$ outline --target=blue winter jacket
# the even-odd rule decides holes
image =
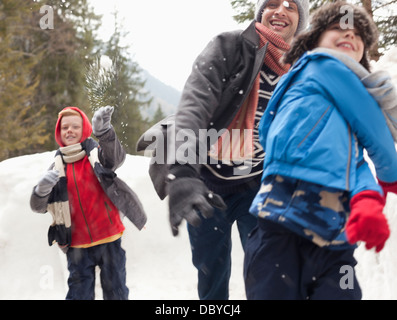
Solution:
[[[263,178],[275,174],[291,177],[343,190],[349,191],[352,196],[363,190],[374,190],[382,192],[363,157],[363,146],[366,150],[375,167],[377,176],[381,180],[387,182],[397,181],[397,158],[393,139],[379,106],[365,88],[357,76],[340,61],[327,53],[308,53],[303,55],[288,73],[282,77],[271,99],[259,125],[260,140],[266,151]]]

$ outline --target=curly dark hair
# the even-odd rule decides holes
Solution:
[[[364,8],[350,4],[344,1],[336,1],[338,2],[329,3],[316,10],[311,17],[309,29],[297,36],[292,43],[290,48],[283,58],[285,63],[293,64],[298,59],[307,51],[315,49],[322,34],[331,25],[340,21],[346,14],[342,7],[347,6],[353,9],[354,15],[353,13],[354,26],[358,31],[364,43],[364,55],[360,62],[369,72],[370,67],[368,53],[371,48],[378,40],[378,30],[371,16],[366,11]]]

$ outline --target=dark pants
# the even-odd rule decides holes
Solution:
[[[361,300],[361,290],[356,278],[354,268],[356,262],[353,256],[354,249],[340,250],[331,250],[319,247],[310,241],[290,231],[276,223],[260,219],[258,225],[252,232],[247,241],[244,269],[244,274],[247,298],[254,300],[301,300],[306,299],[329,300]]]
[[[67,254],[68,268],[70,273],[68,281],[69,290],[66,297],[67,300],[93,300],[95,297],[95,267],[100,266],[100,277],[104,300],[127,300],[129,291],[126,285],[126,271],[125,267],[126,261],[125,251],[121,247],[121,238],[113,242],[100,245],[89,248],[79,249],[81,248],[69,248]]]
[[[194,266],[198,269],[198,292],[200,300],[227,300],[229,297],[229,281],[231,273],[231,254],[232,244],[231,237],[232,225],[236,220],[243,249],[249,233],[256,224],[256,218],[249,214],[249,208],[258,190],[256,189],[236,194],[222,195],[228,209],[224,212],[214,209],[214,218],[206,219],[202,218],[202,224],[198,227],[188,226]]]

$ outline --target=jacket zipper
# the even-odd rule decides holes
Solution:
[[[352,153],[352,144],[351,129],[349,124],[348,123],[348,128],[349,146],[348,161],[347,165],[346,178],[346,190],[350,190],[350,172]]]
[[[111,224],[113,224],[112,220],[110,216],[110,211],[112,211],[107,202],[106,201],[104,202],[106,210],[108,217],[109,220]]]
[[[324,117],[328,112],[330,108],[330,106],[328,106],[328,107],[325,111],[321,116],[319,119],[309,132],[298,145],[297,148],[299,148],[306,139],[310,136],[313,131],[318,125]]]
[[[79,191],[75,174],[75,167],[73,162],[72,166],[73,170],[73,175],[76,189],[78,197],[80,208],[84,218],[86,225],[89,236],[91,240],[92,243],[93,241],[89,227],[82,205]]]

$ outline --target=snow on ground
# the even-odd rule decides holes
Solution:
[[[0,299],[64,299],[67,291],[67,277],[66,256],[55,246],[49,247],[47,243],[47,231],[52,219],[50,214],[41,215],[32,212],[29,205],[30,194],[34,186],[53,159],[54,152],[38,154],[10,159],[0,163],[0,249]],[[168,223],[167,202],[158,200],[147,173],[149,158],[128,155],[126,162],[117,172],[119,176],[130,185],[140,198],[148,215],[148,222],[146,228],[140,232],[125,218],[126,231],[121,242],[127,254],[127,284],[130,290],[130,299],[141,300],[197,300],[196,283],[196,271],[192,265],[190,248],[186,228],[182,225],[180,237],[173,237]],[[379,255],[360,247],[357,251],[356,257],[358,261],[357,272],[363,291],[364,299],[397,299],[397,218],[396,214],[397,196],[389,195],[386,211],[391,227],[392,232],[385,248]],[[245,299],[244,287],[242,275],[243,255],[236,230],[234,230],[233,268],[230,299]],[[101,289],[97,280],[97,298],[101,299]]]
[[[50,214],[41,215],[32,212],[29,205],[31,190],[53,161],[54,151],[9,159],[0,163],[0,299],[64,299],[67,291],[67,279],[66,256],[55,246],[49,247],[47,241],[47,231],[52,219]],[[148,223],[145,230],[140,232],[126,219],[126,231],[123,236],[122,245],[127,253],[127,284],[130,290],[130,299],[143,300],[185,300],[198,299],[196,287],[197,283],[196,271],[191,262],[191,253],[186,228],[182,225],[179,237],[173,237],[169,228],[167,202],[159,200],[153,188],[148,175],[149,158],[134,156],[127,156],[126,162],[116,173],[130,185],[140,198],[148,216]],[[361,246],[356,250],[356,258],[358,262],[357,273],[363,292],[363,299],[397,299],[397,196],[389,195],[385,210],[391,229],[391,235],[382,252],[378,254]],[[230,299],[245,299],[244,287],[242,275],[243,269],[243,254],[236,230],[234,230],[233,239],[234,245],[232,256],[233,265],[230,292]],[[383,69],[389,71],[397,87],[397,47],[393,47],[379,62],[374,65],[375,69]],[[97,281],[97,299],[101,298],[100,286]]]
[[[363,247],[359,247],[356,253],[358,262],[357,271],[362,288],[363,288],[363,299],[397,299],[397,219],[397,196],[393,194],[389,194],[387,200],[386,206],[384,211],[388,219],[391,231],[391,235],[384,249],[378,254],[367,250]],[[386,52],[384,56],[376,63],[372,64],[373,70],[386,70],[391,76],[394,86],[397,86],[397,47],[394,47]]]
[[[52,220],[50,213],[43,215],[31,212],[29,203],[30,195],[33,188],[52,162],[55,151],[9,159],[0,163],[0,236],[0,299],[64,299],[66,295],[68,274],[65,255],[55,246],[48,247],[47,232]],[[116,172],[139,196],[148,215],[148,222],[144,231],[139,231],[125,218],[126,231],[122,239],[122,245],[127,255],[127,284],[130,290],[130,299],[143,300],[189,300],[198,299],[196,287],[197,283],[196,271],[191,262],[191,255],[186,226],[182,224],[179,237],[173,237],[168,221],[167,201],[160,201],[155,192],[148,176],[149,158],[127,155],[126,163]],[[233,267],[230,296],[231,299],[245,299],[242,272],[243,255],[237,232],[234,232]],[[100,299],[102,294],[98,280],[96,297]]]

